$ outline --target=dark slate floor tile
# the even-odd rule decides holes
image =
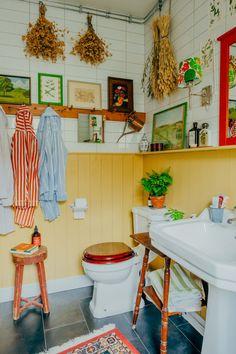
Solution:
[[[174,323],[174,325],[178,327],[179,326],[180,326],[184,325],[188,323],[181,315],[176,315],[172,316],[169,318],[172,323]]]
[[[190,340],[190,342],[200,351],[201,351],[203,339],[203,336],[188,323],[184,325],[177,328]]]
[[[0,346],[0,353],[17,353],[27,354],[36,353],[41,351],[45,349],[45,342],[43,325],[42,314],[40,309],[29,309],[22,314],[19,320],[14,322],[12,318],[12,303],[5,303],[0,306]]]
[[[137,339],[136,333],[132,330],[131,326],[126,317],[124,314],[108,317],[101,319],[97,319],[93,317],[90,311],[89,307],[89,303],[91,299],[85,299],[80,301],[80,305],[87,323],[90,331],[92,331],[96,329],[99,329],[108,324],[115,324],[118,329],[129,339],[133,338]]]
[[[161,316],[160,313],[154,306],[150,305],[141,310],[139,316],[136,328],[135,330],[148,350],[152,354],[159,353],[160,347]],[[169,326],[168,351],[168,354],[195,354],[200,353],[181,332],[170,321]],[[132,313],[125,314],[131,323],[132,319]]]
[[[18,329],[18,330],[21,334],[21,336],[23,339],[26,347],[29,354],[34,354],[43,351],[45,348],[45,341],[43,324],[42,311],[38,309],[32,309],[32,310],[24,312],[21,317],[15,325]]]
[[[62,326],[81,321],[83,321],[83,316],[82,312],[80,308],[80,299],[89,294],[89,290],[77,289],[75,290],[65,291],[52,294],[49,295],[50,311],[50,316],[45,317],[44,321],[45,329],[56,328],[54,327]]]
[[[146,349],[142,343],[139,339],[129,339],[130,343],[132,343],[135,348],[141,353],[139,354],[149,354],[149,353]]]
[[[47,349],[48,349],[55,346],[59,346],[72,339],[88,334],[89,332],[88,328],[85,321],[80,321],[82,322],[79,322],[64,326],[52,329],[49,329],[45,331]]]

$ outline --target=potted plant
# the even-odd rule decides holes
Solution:
[[[167,194],[168,188],[171,184],[172,184],[173,180],[169,173],[169,169],[161,173],[159,173],[153,170],[152,173],[146,173],[148,177],[144,177],[141,179],[141,183],[144,188],[149,194],[152,204],[153,207],[158,208],[163,208],[165,200],[165,195]]]

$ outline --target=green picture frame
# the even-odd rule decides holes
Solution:
[[[59,105],[57,106],[63,105],[63,77],[64,76],[60,75],[45,73],[38,73],[38,103],[40,104],[44,104]]]
[[[152,140],[152,143],[163,143],[164,147],[164,150],[174,150],[181,149],[185,148],[186,128],[187,110],[187,106],[188,108],[187,101],[183,103],[179,104],[170,108],[163,110],[154,114],[153,117]]]

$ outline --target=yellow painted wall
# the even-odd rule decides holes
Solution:
[[[40,208],[37,209],[35,221],[42,235],[43,243],[48,247],[49,255],[46,263],[47,279],[53,279],[62,278],[82,274],[81,263],[81,256],[84,249],[91,244],[109,241],[123,241],[130,244],[129,236],[132,230],[131,208],[136,205],[142,205],[143,199],[142,189],[139,182],[143,173],[143,157],[133,154],[79,154],[69,154],[67,169],[67,181],[68,201],[61,204],[61,216],[55,221],[50,223],[43,220]],[[1,271],[0,282],[0,287],[13,286],[14,269],[8,249],[21,242],[30,242],[32,230],[24,228],[17,228],[16,232],[0,238],[0,267]],[[76,197],[87,197],[89,207],[84,220],[74,220],[70,206]],[[31,267],[25,267],[24,283],[35,282],[36,273]]]
[[[159,171],[171,167],[170,173],[173,177],[173,184],[171,187],[166,199],[168,207],[173,207],[185,211],[188,215],[201,212],[207,206],[211,200],[212,196],[220,193],[224,193],[230,197],[229,207],[236,205],[236,150],[222,150],[210,151],[179,153],[152,155],[144,155],[144,159],[143,164],[145,173],[154,169]]]

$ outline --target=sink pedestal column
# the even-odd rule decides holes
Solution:
[[[236,354],[236,293],[215,287],[215,286],[209,284],[209,290],[206,322],[202,350],[202,354]]]

